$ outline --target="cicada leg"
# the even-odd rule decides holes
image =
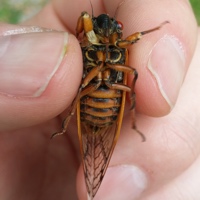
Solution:
[[[123,71],[121,72],[132,74],[134,75],[134,79],[133,77],[131,88],[127,86],[125,87],[130,89],[120,89],[125,91],[127,92],[130,92],[131,108],[132,109],[136,108],[135,107],[135,94],[134,90],[136,81],[138,77],[138,74],[136,69],[129,67],[131,66],[116,64],[110,64],[108,63],[105,65],[111,69],[114,69],[118,71]],[[106,80],[107,80],[106,85],[107,83],[107,86],[111,88],[111,86],[113,87],[117,84],[113,84],[109,83],[109,75],[107,75]],[[116,89],[118,88],[114,88],[112,89]],[[127,58],[128,55],[126,55]],[[127,54],[127,50],[126,53]],[[109,73],[108,71],[107,73]]]
[[[75,112],[77,105],[77,104],[82,97],[89,94],[90,93],[94,91],[100,86],[102,79],[102,75],[100,72],[100,70],[103,68],[102,55],[103,57],[102,52],[100,52],[97,54],[99,58],[98,65],[92,69],[88,75],[84,78],[77,94],[74,100],[73,101],[71,108],[69,112],[69,113],[66,118],[63,122],[62,129],[60,132],[55,132],[57,133],[52,134],[51,138],[55,137],[56,136],[64,134],[66,132],[69,122],[71,118],[75,113]],[[92,84],[89,85],[90,81],[95,78],[97,76],[96,83]]]
[[[89,85],[85,87],[84,88],[80,87],[77,95],[73,101],[71,108],[66,118],[63,122],[62,129],[60,132],[55,132],[57,133],[52,134],[51,138],[55,138],[53,137],[64,134],[66,131],[71,118],[75,113],[75,112],[77,105],[78,101],[79,103],[80,98],[94,91],[100,86],[101,82],[101,80],[100,80],[95,84]]]
[[[164,24],[165,26],[165,24],[170,22],[166,21],[162,23],[158,26],[154,28],[144,31],[141,32],[137,32],[127,37],[126,39],[117,41],[116,44],[118,47],[122,48],[126,48],[130,45],[135,43],[139,40],[140,40],[143,35],[150,33],[157,30],[161,29]]]
[[[114,83],[110,82],[110,70],[109,69],[115,69],[113,70],[120,71],[127,73],[131,73],[136,69],[132,69],[131,67],[123,65],[116,64],[112,64],[106,63],[106,66],[109,68],[108,70],[104,70],[103,77],[104,82],[110,89],[123,90],[121,91],[131,92],[131,88],[124,84]]]
[[[99,42],[99,40],[93,30],[93,24],[92,19],[88,13],[86,12],[82,12],[81,16],[78,19],[76,30],[76,35],[77,39],[79,35],[81,32],[84,32],[87,38],[90,43],[94,44]]]
[[[130,96],[131,105],[132,123],[132,128],[141,136],[143,143],[146,139],[143,133],[137,129],[135,119],[135,98],[136,96],[134,90],[136,81],[138,77],[138,73],[137,73],[136,69],[132,68],[131,67],[126,65],[110,64],[107,63],[106,65],[111,69],[115,69],[115,70],[124,72],[125,73],[129,73],[134,75],[134,79],[133,77],[131,88],[125,85],[112,83],[109,82],[109,70],[105,72],[104,77],[105,80],[104,81],[105,83],[109,88],[121,90],[128,92],[129,92]]]
[[[134,77],[132,81],[131,92],[128,94],[130,94],[129,96],[131,103],[131,108],[132,124],[132,128],[141,136],[142,140],[143,143],[146,139],[145,136],[141,131],[137,129],[136,122],[135,113],[136,99],[136,95],[134,91],[136,81],[138,77],[138,74],[136,70],[134,70],[133,73],[134,73]]]
[[[81,92],[82,92],[82,88],[79,88],[79,90],[76,96],[73,101],[72,106],[71,104],[71,108],[67,116],[63,122],[62,126],[62,130],[59,132],[53,133],[51,137],[51,139],[55,137],[56,136],[64,134],[66,131],[70,120],[73,115],[74,115],[78,101],[79,101]]]
[[[99,52],[98,50],[97,55],[98,60],[96,61],[96,65],[87,75],[82,82],[81,86],[84,88],[84,87],[88,85],[90,81],[96,77],[98,77],[98,75],[101,71],[104,66],[104,65],[103,61],[104,57],[103,53],[100,50]]]

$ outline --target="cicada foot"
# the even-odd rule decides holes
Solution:
[[[69,114],[69,115],[63,122],[62,128],[63,127],[61,131],[59,132],[54,133],[51,135],[51,139],[52,139],[57,136],[62,135],[65,133],[66,133],[67,129],[67,127],[72,116],[72,114]]]
[[[141,136],[142,140],[142,142],[145,142],[146,141],[146,137],[145,136],[142,132],[138,130],[136,126],[134,125],[132,128]]]
[[[137,129],[136,123],[135,110],[136,109],[132,109],[131,111],[132,121],[132,129],[133,129],[141,136],[142,140],[142,142],[145,142],[146,141],[146,137],[145,136],[141,131]]]

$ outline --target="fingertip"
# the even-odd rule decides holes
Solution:
[[[77,175],[76,181],[76,185],[77,191],[78,199],[87,200],[87,191],[85,182],[83,170],[82,166],[82,164],[79,168]]]
[[[5,61],[5,56],[4,59],[4,75],[0,89],[1,108],[0,121],[1,121],[0,128],[2,130],[11,130],[38,124],[48,120],[58,115],[70,105],[76,93],[80,83],[82,71],[82,58],[79,44],[74,36],[63,32],[56,32],[35,33],[29,33],[15,35],[10,39],[14,41],[17,38],[15,46],[20,46],[17,43],[21,40],[21,48],[12,48],[11,54],[17,54],[18,56],[13,57],[12,62]],[[9,46],[13,46],[13,42]],[[23,44],[24,41],[26,45]]]
[[[92,7],[89,0],[75,0],[77,1],[69,0],[67,1],[63,0],[59,0],[61,1],[54,0],[52,3],[57,14],[61,20],[70,31],[75,34],[75,30],[77,23],[79,17],[83,11],[87,11],[91,16],[93,11],[95,16],[103,12],[104,8],[103,7],[102,1],[98,0],[94,1],[92,1]],[[82,6],[77,6],[77,5],[81,5]]]
[[[126,200],[133,198],[138,198],[146,188],[148,182],[146,174],[138,167],[133,165],[117,165],[108,168],[104,178],[95,196],[95,199],[103,199],[107,200],[112,199],[122,199]],[[87,192],[84,181],[84,177],[81,168],[78,173],[77,180],[77,187],[78,195],[79,199],[87,199],[86,196]]]

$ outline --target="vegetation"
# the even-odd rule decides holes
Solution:
[[[16,7],[10,5],[8,1],[1,0],[0,1],[3,1],[1,2],[0,11],[0,21],[2,21],[12,23],[18,23],[23,13],[22,13],[21,9],[17,8],[14,8]]]
[[[18,23],[30,17],[39,11],[44,5],[48,0],[0,0],[0,21],[6,22],[14,24]]]
[[[199,25],[200,25],[200,0],[190,0],[192,6],[197,20]]]

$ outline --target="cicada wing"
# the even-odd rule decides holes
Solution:
[[[115,139],[116,131],[116,126],[114,126],[103,128],[98,128],[95,131],[92,135],[90,131],[88,135],[88,130],[91,128],[86,126],[88,125],[82,124],[82,144],[83,158],[83,162],[84,174],[89,197],[94,197],[102,181],[109,163],[114,147],[116,143]]]
[[[103,179],[109,163],[120,132],[123,114],[124,104],[122,107],[117,121],[111,126],[103,127],[91,126],[86,123],[80,121],[79,104],[77,108],[78,118],[78,130],[80,146],[82,156],[82,160],[85,179],[89,199],[93,199],[98,190]]]

